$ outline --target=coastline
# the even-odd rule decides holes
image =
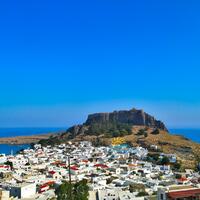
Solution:
[[[47,139],[51,136],[56,134],[54,133],[55,134],[51,133],[47,133],[49,134],[42,134],[34,135],[26,136],[22,136],[6,137],[0,137],[0,144],[18,145],[22,145],[27,144],[36,143],[40,141],[42,139]]]
[[[57,130],[54,132],[43,133],[37,134],[39,133],[33,133],[30,135],[15,135],[7,137],[3,136],[3,138],[0,134],[0,144],[18,145],[25,144],[37,143],[38,142],[42,139],[48,139],[50,136],[55,135],[61,132],[62,131]],[[171,135],[178,136],[182,137],[193,142],[199,143],[200,145],[200,138],[199,140],[200,133],[200,129],[185,129],[175,128],[173,129],[169,129]]]

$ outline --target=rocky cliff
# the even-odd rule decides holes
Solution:
[[[128,111],[127,110],[121,111],[116,111],[109,113],[98,113],[89,115],[85,125],[90,126],[90,125],[95,123],[100,124],[109,122],[112,123],[114,122],[121,123],[129,124],[135,126],[145,126],[153,128],[156,128],[167,131],[167,129],[164,123],[158,120],[157,120],[152,116],[146,113],[142,110],[133,109]]]

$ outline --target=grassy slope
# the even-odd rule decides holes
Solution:
[[[142,136],[138,136],[137,134],[139,130],[144,128],[146,127],[136,126],[134,127],[133,128],[132,135],[128,135],[124,137],[125,140],[132,143],[134,145],[138,145],[138,139],[147,145],[152,145],[152,144],[156,145],[165,153],[175,153],[178,157],[178,158],[182,163],[185,168],[193,168],[196,164],[196,160],[200,155],[200,144],[196,143],[181,136],[175,135],[170,134],[164,131],[160,131],[159,135],[155,135],[151,134],[152,130],[150,128],[146,131],[148,132],[148,136],[146,137]],[[80,136],[75,140],[81,140],[85,139],[90,140],[95,140],[96,136]],[[106,144],[111,144],[112,138],[105,138],[102,134],[101,140]]]

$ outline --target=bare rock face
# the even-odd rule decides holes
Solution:
[[[109,113],[98,113],[89,115],[85,125],[89,126],[94,123],[101,123],[99,124],[110,122],[112,123],[113,122],[129,124],[135,126],[133,125],[141,126],[145,126],[153,128],[156,128],[167,131],[167,129],[163,122],[160,121],[155,119],[154,117],[144,112],[143,110],[132,109],[128,111],[124,110],[125,111],[116,111]]]
[[[72,127],[67,130],[67,132],[71,134],[70,137],[72,138],[74,138],[78,135],[86,133],[84,132],[87,131],[87,127],[82,125],[76,125]]]

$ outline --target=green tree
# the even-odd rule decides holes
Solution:
[[[156,135],[158,135],[160,133],[159,129],[156,129],[152,131],[151,134]]]
[[[120,131],[119,130],[115,130],[112,135],[114,136],[112,137],[119,137],[120,135]]]
[[[89,188],[86,180],[82,180],[82,181],[70,185],[70,183],[69,182],[65,182],[58,187],[55,192],[56,192],[57,198],[59,200],[88,200],[89,192]]]
[[[88,200],[89,192],[89,188],[87,184],[87,181],[86,180],[82,180],[82,181],[75,183],[73,191],[74,200]]]
[[[179,171],[181,168],[181,163],[179,162],[177,162],[173,164],[173,168],[172,169],[176,171]]]
[[[140,129],[137,134],[137,135],[141,136],[146,134],[147,133],[145,129]]]
[[[170,163],[170,161],[168,157],[165,156],[161,159],[160,164],[162,165],[166,165]]]
[[[175,174],[175,178],[178,179],[182,178],[182,175],[180,174]]]
[[[148,193],[144,191],[145,192],[139,192],[136,197],[142,197],[150,195]]]
[[[71,184],[69,182],[65,182],[59,186],[56,190],[55,192],[57,196],[57,199],[60,200],[64,200],[68,199],[70,200],[70,194],[72,194],[72,189],[73,185],[69,185]]]
[[[10,166],[10,169],[13,170],[13,162],[9,161],[8,161],[3,164]]]

